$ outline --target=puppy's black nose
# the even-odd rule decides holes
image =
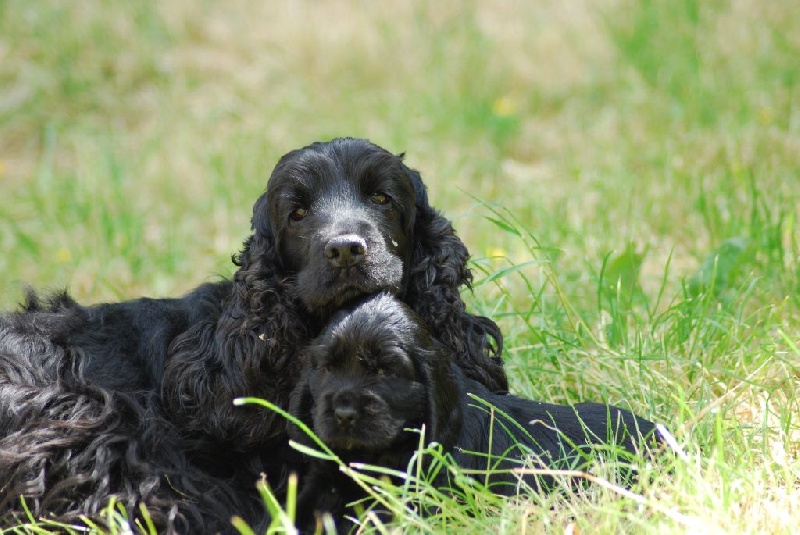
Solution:
[[[349,234],[335,237],[328,242],[325,247],[325,255],[332,265],[337,268],[350,267],[360,262],[363,258],[367,250],[367,245],[365,240],[357,235]]]
[[[349,405],[340,405],[335,408],[334,413],[340,426],[347,427],[352,426],[355,422],[358,416],[358,412],[353,406]]]

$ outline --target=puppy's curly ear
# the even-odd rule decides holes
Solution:
[[[416,193],[416,213],[414,227],[414,244],[409,271],[406,301],[425,322],[433,334],[451,350],[456,360],[467,376],[476,380],[496,392],[508,391],[508,384],[502,361],[502,335],[496,324],[490,319],[469,314],[461,297],[460,290],[463,285],[471,289],[472,274],[467,266],[469,255],[467,248],[456,234],[450,222],[428,204],[427,192],[420,176],[415,170],[407,169]]]
[[[312,411],[314,403],[308,380],[308,376],[309,370],[303,370],[302,376],[295,386],[291,394],[288,411],[293,416],[305,424],[313,430],[313,420]],[[287,428],[288,434],[291,439],[303,444],[310,445],[311,440],[300,428],[290,422]]]
[[[426,438],[428,442],[434,441],[440,443],[448,450],[454,446],[458,440],[463,422],[463,386],[462,373],[447,354],[445,348],[440,346],[432,350],[422,349],[418,357],[423,381],[426,388],[428,411],[426,426],[427,430]]]

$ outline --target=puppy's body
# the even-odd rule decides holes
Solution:
[[[467,313],[459,292],[471,279],[467,251],[448,221],[429,205],[421,175],[404,164],[401,158],[364,140],[342,138],[289,152],[277,163],[264,193],[253,206],[252,232],[234,261],[238,268],[231,280],[203,285],[181,298],[136,300],[85,307],[61,294],[43,302],[33,295],[21,311],[0,316],[0,524],[14,524],[25,512],[19,498],[24,496],[32,513],[64,522],[79,522],[82,514],[101,522],[100,512],[113,496],[135,517],[143,504],[160,531],[204,532],[231,531],[230,518],[235,513],[252,523],[267,522],[255,485],[263,473],[279,493],[293,457],[286,449],[286,423],[268,411],[232,405],[239,396],[259,396],[285,407],[303,365],[299,354],[337,309],[355,298],[386,290],[410,305],[433,327],[468,375],[499,391],[507,388],[501,360],[502,336],[493,321]]]
[[[620,457],[623,462],[626,453],[644,452],[645,444],[642,439],[653,435],[654,424],[624,409],[600,403],[582,403],[570,406],[537,402],[510,395],[501,396],[491,392],[477,382],[465,379],[464,390],[487,404],[470,397],[462,398],[464,415],[463,425],[453,453],[456,463],[463,468],[478,471],[495,471],[485,480],[481,474],[474,477],[479,481],[486,481],[495,493],[506,495],[514,494],[525,488],[547,490],[556,484],[551,475],[527,475],[521,478],[513,473],[513,469],[558,469],[579,468],[597,456],[592,446],[608,445],[611,457],[623,452]]]
[[[307,370],[292,395],[291,413],[309,426],[344,462],[360,462],[405,470],[419,443],[419,435],[408,430],[425,426],[427,441],[439,442],[460,467],[475,472],[475,479],[486,483],[497,494],[512,495],[526,488],[538,490],[552,488],[554,481],[550,476],[517,475],[513,468],[576,468],[591,458],[591,445],[614,445],[620,452],[635,453],[652,431],[655,424],[617,407],[594,403],[565,406],[535,402],[510,395],[498,395],[463,374],[446,348],[431,338],[425,326],[413,312],[390,295],[381,294],[364,301],[351,312],[340,312],[308,349]],[[298,518],[301,529],[311,529],[315,513],[329,512],[341,523],[347,503],[366,497],[364,492],[330,462],[312,461],[301,489]],[[298,441],[309,440],[293,425],[289,432]],[[447,473],[441,473],[438,484],[448,486]]]

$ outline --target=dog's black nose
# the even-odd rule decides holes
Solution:
[[[357,235],[349,234],[335,237],[328,242],[325,247],[325,255],[332,265],[337,268],[350,267],[360,262],[363,258],[367,250],[367,245],[365,240]]]
[[[357,418],[358,414],[357,410],[353,406],[349,405],[341,405],[336,407],[334,413],[340,426],[348,427],[354,424]]]

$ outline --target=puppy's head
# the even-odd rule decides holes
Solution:
[[[402,442],[417,440],[405,429],[426,426],[428,439],[451,446],[460,430],[462,413],[458,369],[428,334],[424,326],[409,308],[388,294],[382,293],[368,299],[351,311],[338,313],[322,334],[308,349],[306,373],[293,393],[290,411],[310,426],[319,437],[337,452],[365,451],[372,452],[386,450]]]

